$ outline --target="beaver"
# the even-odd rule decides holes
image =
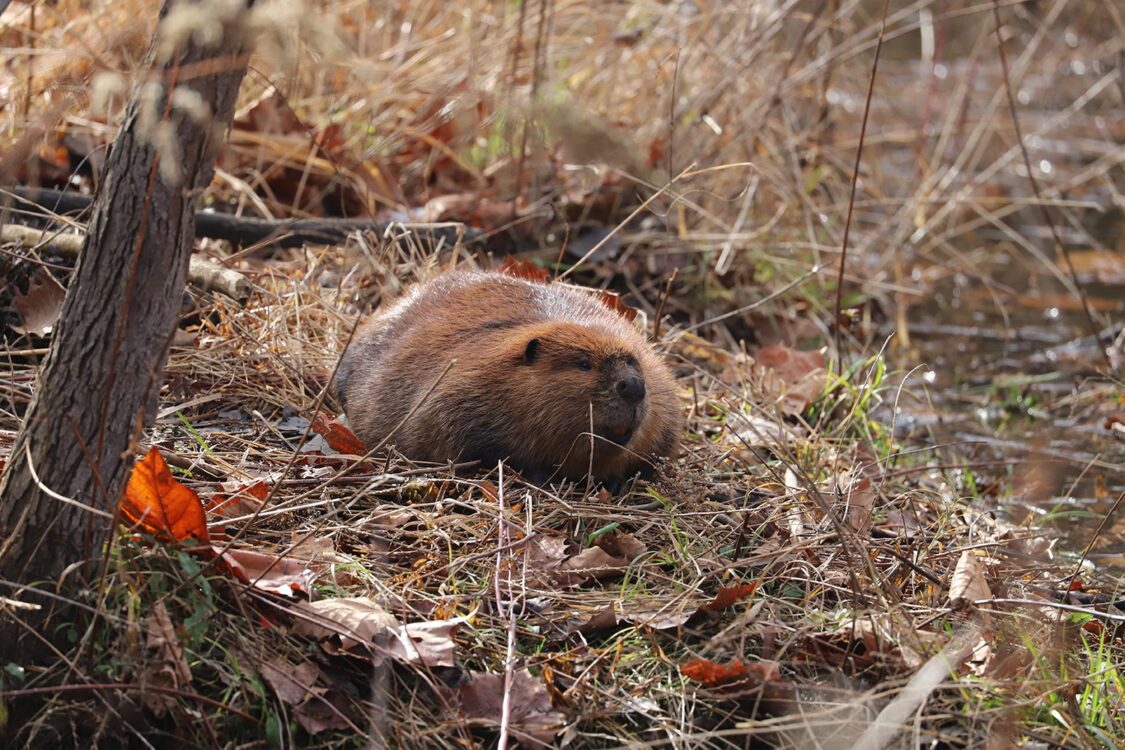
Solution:
[[[588,476],[612,484],[640,472],[649,474],[656,460],[674,453],[684,421],[671,371],[634,325],[590,294],[556,283],[538,283],[497,272],[449,271],[416,286],[358,330],[338,369],[337,386],[352,431],[371,448],[386,438],[415,409],[388,441],[409,459],[436,462],[477,459],[486,467],[502,459],[535,482],[559,476],[576,480]]]

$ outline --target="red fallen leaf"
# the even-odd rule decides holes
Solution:
[[[623,317],[630,322],[634,321],[638,313],[637,309],[627,305],[622,301],[622,297],[616,293],[606,290],[600,290],[599,295],[600,301],[609,308]]]
[[[736,659],[724,666],[702,659],[696,659],[681,666],[681,673],[709,687],[730,694],[737,693],[737,697],[756,706],[763,714],[776,716],[791,712],[796,705],[797,693],[795,684],[788,680],[783,679],[776,663],[761,661],[747,665]]]
[[[500,272],[517,278],[521,278],[529,281],[541,283],[547,283],[549,279],[550,273],[547,269],[543,269],[524,259],[519,259],[515,258],[509,254],[506,260],[500,268]]]
[[[720,587],[713,601],[706,605],[707,609],[717,612],[728,608],[740,600],[752,596],[761,582],[757,580],[750,583],[728,587]]]
[[[367,452],[366,447],[348,428],[336,421],[332,421],[324,414],[319,414],[312,425],[313,431],[322,436],[333,450],[343,454],[362,456]]]
[[[748,679],[750,675],[749,667],[736,659],[726,665],[722,665],[703,659],[694,659],[681,666],[679,671],[686,676],[711,688],[729,687]]]
[[[1082,630],[1090,634],[1095,637],[1099,637],[1105,633],[1106,629],[1103,623],[1097,620],[1092,619],[1085,622],[1082,626]]]
[[[121,514],[131,522],[158,536],[167,535],[178,542],[193,537],[205,544],[210,543],[205,520],[205,511],[196,493],[173,478],[158,449],[154,446],[142,460],[135,465],[120,506]]]
[[[269,489],[265,482],[258,481],[248,485],[243,485],[230,494],[216,493],[206,506],[206,512],[230,518],[255,512],[257,508],[268,497]]]

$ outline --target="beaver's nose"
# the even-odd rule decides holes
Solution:
[[[634,375],[630,375],[623,378],[616,383],[616,390],[619,396],[627,401],[633,402],[637,402],[643,399],[646,393],[645,382],[641,377]]]

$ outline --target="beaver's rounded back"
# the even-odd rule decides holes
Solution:
[[[452,271],[418,285],[358,330],[338,369],[337,385],[352,431],[371,448],[402,424],[387,441],[410,459],[435,461],[479,459],[485,467],[501,459],[534,477],[563,476],[613,480],[651,469],[656,460],[674,453],[684,421],[673,378],[661,358],[632,324],[589,294],[558,284],[535,283],[496,272]]]

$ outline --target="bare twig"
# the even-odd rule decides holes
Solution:
[[[833,329],[834,333],[835,363],[837,375],[843,373],[843,354],[840,343],[841,314],[842,294],[849,238],[860,171],[861,160],[877,69],[884,36],[889,0],[884,0],[881,21],[871,69],[853,170],[849,200],[843,235],[835,300]]]

